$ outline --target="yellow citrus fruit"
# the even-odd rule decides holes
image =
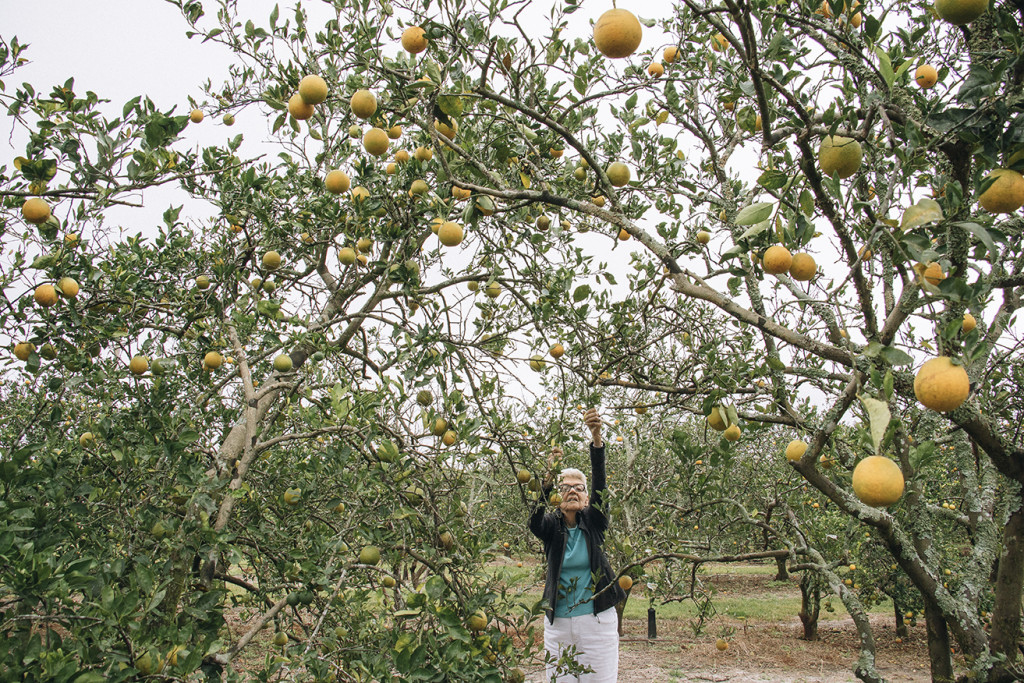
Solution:
[[[716,649],[719,651],[725,651],[728,649],[729,645],[725,639],[720,638],[716,640]]]
[[[798,281],[808,281],[812,279],[816,273],[816,264],[814,259],[808,254],[801,252],[793,255],[789,271],[791,276]]]
[[[381,556],[380,550],[375,546],[365,546],[360,550],[358,558],[361,564],[374,565],[378,564],[380,562]]]
[[[553,148],[555,147],[549,149],[549,153],[552,158],[558,158],[562,157],[564,153],[564,149],[560,148]]]
[[[392,125],[387,131],[388,137],[393,140],[398,139],[401,137],[403,130],[400,125]]]
[[[44,199],[37,197],[33,197],[28,199],[23,203],[21,211],[24,219],[31,224],[39,225],[45,222],[51,216],[51,211],[48,204]]]
[[[627,10],[621,9],[613,9],[605,12],[599,17],[594,27],[594,42],[599,51],[607,57],[612,58],[622,58],[630,56],[638,47],[642,38],[642,27],[636,16]]]
[[[202,122],[204,118],[204,112],[199,109],[193,109],[190,113],[189,118],[192,123],[197,124]]]
[[[414,153],[415,158],[419,161],[424,162],[432,160],[433,152],[431,148],[421,146],[416,149]]]
[[[778,274],[786,272],[790,269],[794,258],[786,247],[779,245],[773,245],[766,250],[762,260],[764,269],[767,273],[774,274]]]
[[[457,435],[455,431],[451,430],[447,430],[442,437],[442,443],[446,446],[450,446],[454,444],[457,439]]]
[[[143,375],[149,368],[149,362],[147,356],[134,356],[130,361],[129,368],[132,373],[136,375]]]
[[[679,48],[676,46],[671,46],[664,49],[663,54],[663,60],[667,63],[673,63],[678,56],[679,52]]]
[[[629,240],[631,236],[629,232],[624,229],[620,229],[618,235],[618,239],[622,241]]]
[[[410,194],[420,196],[426,194],[429,190],[427,183],[421,179],[416,179],[411,183],[410,190]]]
[[[720,407],[716,406],[706,418],[708,425],[713,429],[720,432],[725,430],[727,426],[720,413]]]
[[[457,122],[454,119],[450,119],[450,125],[437,120],[434,121],[434,126],[438,133],[439,133],[450,139],[454,139],[456,135],[458,128]]]
[[[564,354],[564,346],[560,343],[556,343],[549,349],[549,353],[553,358],[557,359],[561,358]]]
[[[944,280],[946,276],[942,270],[941,265],[936,262],[931,262],[925,266],[921,274],[926,281],[935,286],[938,286],[942,280]]]
[[[947,412],[955,410],[967,399],[970,389],[969,377],[964,367],[953,363],[951,357],[939,356],[925,362],[917,373],[914,383],[914,391],[919,402],[927,408],[940,412]]]
[[[818,152],[819,165],[823,173],[830,176],[834,173],[844,179],[852,175],[860,168],[862,160],[862,147],[858,141],[838,135],[836,136],[826,136],[822,141]]]
[[[988,9],[988,0],[936,0],[934,8],[937,15],[944,20],[958,26],[966,25],[981,16]]]
[[[903,494],[904,488],[904,477],[898,465],[890,459],[883,456],[873,455],[861,460],[855,468],[852,477],[852,485],[855,493],[862,502],[873,507],[887,507],[897,502]]]
[[[730,45],[726,37],[721,33],[716,33],[711,40],[711,46],[714,51],[724,51],[728,49]]]
[[[66,297],[73,300],[78,294],[80,290],[79,284],[73,278],[65,276],[59,279],[56,285],[57,289]]]
[[[938,74],[936,69],[930,64],[921,64],[915,71],[914,80],[923,89],[930,89],[938,82]]]
[[[624,574],[619,577],[618,582],[619,586],[625,591],[629,591],[633,584],[633,579],[628,575]]]
[[[28,342],[22,342],[15,345],[14,350],[14,354],[20,361],[27,361],[32,352],[35,350],[35,345]]]
[[[395,153],[395,161],[400,164],[404,164],[410,160],[410,154],[405,150],[400,150]]]
[[[529,362],[530,368],[536,372],[540,372],[546,367],[546,363],[542,355],[536,354],[531,357]]]
[[[962,330],[964,333],[968,333],[976,328],[977,322],[974,316],[969,313],[965,313],[963,317],[962,326]]]
[[[351,192],[353,201],[357,203],[361,203],[370,196],[368,191],[365,187],[361,186],[356,186]]]
[[[525,484],[529,483],[532,479],[532,474],[528,469],[522,468],[517,471],[516,478],[519,483]]]
[[[979,204],[987,211],[991,213],[1011,213],[1024,206],[1024,176],[1019,172],[1008,169],[995,169],[987,177],[996,179],[986,191],[979,196]]]
[[[789,461],[799,461],[807,450],[808,446],[806,443],[800,440],[792,440],[787,446],[785,452],[786,459]]]
[[[352,96],[350,100],[350,106],[353,114],[362,119],[368,119],[377,111],[377,101],[375,95],[368,90],[362,89],[356,91]]]
[[[468,199],[472,194],[471,190],[461,188],[454,186],[452,188],[452,194],[455,199],[462,201]]]
[[[299,83],[298,93],[301,98],[306,104],[311,105],[319,104],[326,100],[328,93],[328,86],[325,80],[321,77],[317,75],[306,75]]]
[[[537,228],[542,231],[547,231],[550,226],[550,218],[545,215],[542,215],[537,218],[536,224]]]
[[[496,298],[500,295],[501,289],[501,285],[497,282],[491,282],[486,285],[484,292],[487,297],[492,299]]]
[[[223,363],[223,357],[218,351],[211,351],[206,353],[203,360],[203,365],[212,370],[220,368]]]
[[[368,253],[372,249],[373,243],[372,239],[364,237],[357,240],[356,246],[357,250],[364,253]]]
[[[740,439],[741,433],[740,426],[733,424],[728,427],[723,433],[724,438],[728,441],[734,442]]]
[[[350,187],[350,178],[345,172],[336,169],[329,172],[325,178],[324,184],[326,189],[333,194],[340,194],[346,192]]]
[[[463,240],[464,234],[462,226],[452,221],[448,221],[439,226],[437,234],[439,239],[444,246],[456,246]]]
[[[616,187],[621,187],[626,185],[630,179],[630,171],[627,165],[620,162],[613,162],[607,167],[606,172],[610,183]]]
[[[705,245],[709,243],[711,236],[709,232],[705,231],[698,231],[696,235],[696,241],[700,244]]]
[[[475,612],[468,618],[466,623],[469,629],[473,631],[482,631],[487,627],[488,619],[486,615],[481,609]]]
[[[648,67],[647,71],[650,76],[657,78],[664,74],[664,67],[661,62],[656,61],[651,63]]]
[[[45,308],[48,308],[56,304],[58,300],[58,294],[55,286],[50,284],[44,284],[38,286],[34,291],[33,297],[36,303]]]
[[[276,371],[282,373],[290,372],[293,368],[293,362],[291,358],[288,354],[280,354],[273,360],[273,366]]]
[[[342,265],[349,266],[354,264],[357,259],[356,251],[351,247],[344,247],[339,250],[338,255],[339,261]]]
[[[363,140],[363,145],[367,152],[375,156],[380,157],[387,153],[389,147],[390,141],[385,131],[379,128],[374,127],[369,129],[364,135]]]
[[[262,258],[262,265],[266,270],[273,271],[280,267],[282,260],[280,254],[275,251],[267,251]]]
[[[424,29],[418,26],[411,26],[404,30],[401,37],[401,43],[403,48],[408,52],[412,54],[417,54],[423,52],[427,47],[428,43]]]
[[[300,95],[296,93],[288,100],[288,112],[295,120],[306,120],[312,117],[315,110],[313,105],[307,103],[302,99]]]

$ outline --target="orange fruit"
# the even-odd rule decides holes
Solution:
[[[386,132],[380,128],[375,127],[370,129],[364,134],[363,141],[363,145],[367,152],[375,156],[380,157],[387,153],[390,142]]]
[[[422,52],[427,49],[428,43],[424,29],[418,26],[411,26],[404,30],[401,37],[401,43],[403,48],[408,52],[412,54],[417,54]]]
[[[38,286],[34,291],[33,297],[36,303],[45,308],[48,308],[56,304],[58,300],[58,294],[55,286],[51,284],[44,284]]]
[[[728,441],[733,442],[738,441],[741,435],[741,431],[738,425],[733,424],[728,427],[723,433],[724,438]]]
[[[663,54],[663,60],[667,63],[673,63],[678,56],[679,52],[679,48],[676,46],[671,46],[664,49]]]
[[[618,582],[619,586],[625,591],[629,591],[633,584],[633,579],[628,575],[624,574],[619,577]]]
[[[919,402],[927,408],[939,412],[947,412],[955,410],[963,404],[970,392],[970,383],[968,375],[964,367],[953,363],[951,358],[943,355],[924,362],[914,379],[914,392]]]
[[[808,281],[812,279],[816,273],[816,264],[814,259],[808,254],[801,252],[793,255],[789,271],[794,280],[801,281]]]
[[[130,360],[129,369],[134,375],[143,375],[149,368],[149,359],[145,356],[135,356]]]
[[[936,69],[929,64],[921,64],[915,71],[915,82],[923,89],[930,89],[938,82],[938,74]]]
[[[553,358],[557,359],[561,358],[564,354],[564,346],[560,343],[556,343],[549,349],[549,353]]]
[[[621,187],[627,185],[630,179],[630,171],[628,166],[620,162],[613,162],[607,167],[606,172],[610,183],[616,187]]]
[[[442,224],[438,229],[437,235],[442,244],[446,246],[456,246],[463,240],[464,234],[462,226],[454,222],[449,221]]]
[[[375,96],[371,91],[364,89],[355,91],[350,100],[350,107],[353,114],[362,119],[368,119],[377,111],[377,101]]]
[[[204,118],[204,112],[199,109],[193,109],[190,113],[189,118],[192,123],[197,124],[202,122]]]
[[[838,136],[827,136],[823,139],[819,148],[819,165],[823,173],[830,176],[835,172],[840,178],[844,179],[852,175],[860,168],[862,160],[862,148],[860,143],[854,139]]]
[[[598,50],[607,57],[612,59],[628,57],[636,50],[642,40],[642,27],[636,16],[626,9],[612,9],[603,13],[598,19],[594,26],[593,39]]]
[[[788,271],[792,265],[793,259],[792,255],[786,247],[779,245],[773,245],[766,250],[762,259],[764,269],[767,273],[774,274],[780,274]]]
[[[707,424],[716,431],[724,431],[727,425],[721,416],[720,411],[717,405],[706,418]]]
[[[946,276],[942,270],[941,265],[936,262],[930,262],[923,270],[921,274],[926,281],[935,286],[938,286],[941,281],[944,280]]]
[[[787,446],[785,452],[786,459],[792,462],[799,461],[807,450],[808,446],[806,443],[800,440],[792,440]]]
[[[988,9],[988,0],[936,0],[934,7],[936,14],[945,21],[958,26],[966,25],[981,16]]]
[[[313,105],[306,103],[298,93],[297,93],[288,100],[288,112],[295,120],[306,120],[312,117],[315,110]]]
[[[968,333],[976,328],[977,322],[974,316],[969,313],[965,313],[963,317],[962,326],[962,330],[964,333]]]
[[[51,212],[49,205],[44,199],[37,197],[33,197],[28,199],[23,203],[21,211],[24,219],[31,224],[40,225],[50,218]]]
[[[727,50],[730,46],[730,45],[726,37],[721,33],[716,33],[711,39],[711,46],[714,51],[718,52]]]
[[[324,184],[326,189],[333,194],[340,194],[348,191],[350,184],[350,178],[345,172],[336,169],[329,172],[325,178]]]
[[[855,468],[852,477],[852,485],[855,493],[862,503],[875,507],[887,507],[897,502],[903,494],[905,484],[903,475],[898,465],[890,459],[883,456],[873,455],[861,460]]]
[[[978,200],[983,209],[991,213],[1013,213],[1024,205],[1024,176],[1019,172],[1008,169],[995,169],[989,174],[988,178],[995,178],[994,182],[979,196]]]
[[[648,67],[647,71],[650,76],[657,78],[664,74],[664,66],[659,62],[656,61],[651,63]]]
[[[328,86],[325,80],[321,77],[317,75],[307,75],[301,79],[299,84],[298,93],[301,98],[306,104],[311,105],[319,104],[326,100],[328,93]]]

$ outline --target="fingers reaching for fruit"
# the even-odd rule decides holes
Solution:
[[[599,413],[596,408],[589,408],[584,414],[584,422],[586,426],[590,431],[593,439],[593,445],[600,448],[602,444],[601,433],[601,429],[602,421]]]

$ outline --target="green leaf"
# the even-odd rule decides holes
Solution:
[[[881,443],[889,424],[891,417],[890,411],[887,403],[874,398],[858,395],[859,398],[864,406],[869,418],[870,431],[876,455],[879,453]]]
[[[734,224],[742,226],[747,225],[753,225],[768,220],[774,208],[774,203],[770,202],[760,202],[748,206],[744,208],[739,212],[734,220]]]
[[[785,186],[789,180],[789,176],[784,172],[776,170],[766,170],[758,179],[758,184],[765,188],[770,190],[779,189]]]
[[[799,202],[801,210],[805,215],[809,217],[813,215],[815,207],[815,201],[812,194],[809,190],[805,189],[800,193]]]
[[[897,366],[908,365],[913,363],[913,358],[903,351],[894,347],[884,347],[880,354],[882,358],[892,365]]]
[[[574,291],[573,296],[573,300],[577,303],[585,299],[590,296],[591,292],[591,288],[588,284],[584,284],[577,287]]]
[[[891,87],[895,79],[895,75],[890,58],[886,51],[877,45],[875,51],[879,58],[879,70],[887,85]]]
[[[935,201],[928,198],[924,198],[914,205],[906,209],[901,219],[900,226],[902,230],[908,231],[930,222],[936,221],[940,221],[944,218],[941,206]]]
[[[979,224],[972,222],[959,222],[952,224],[956,227],[959,227],[966,230],[971,233],[976,237],[984,244],[990,255],[994,258],[998,255],[993,238],[987,230]]]

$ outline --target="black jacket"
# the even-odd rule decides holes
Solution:
[[[601,506],[601,495],[606,487],[605,456],[604,447],[596,448],[591,444],[591,488],[593,492],[588,506],[577,513],[577,523],[587,543],[592,576],[596,581],[592,588],[596,597],[593,601],[594,614],[603,611],[625,599],[625,593],[614,579],[615,575],[603,550],[604,535],[608,525],[608,520]],[[557,599],[560,573],[569,532],[561,509],[546,513],[544,504],[554,485],[547,485],[544,489],[542,498],[531,516],[529,525],[532,533],[542,541],[547,562],[546,582],[543,596],[548,605],[547,616],[552,623]]]

